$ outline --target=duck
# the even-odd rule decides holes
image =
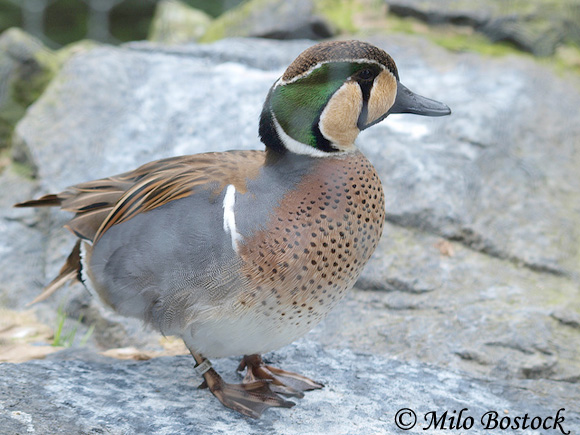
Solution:
[[[361,40],[321,42],[301,52],[269,90],[259,120],[259,135],[265,150],[237,150],[173,157],[147,163],[134,170],[106,178],[77,184],[57,193],[19,203],[15,207],[57,207],[74,214],[65,226],[78,239],[59,274],[33,302],[44,300],[70,280],[78,280],[116,313],[140,319],[163,334],[181,337],[195,361],[194,371],[204,380],[200,386],[208,389],[223,405],[249,417],[258,418],[270,407],[290,408],[307,391],[321,389],[323,385],[307,377],[265,364],[261,355],[292,343],[320,323],[352,287],[373,253],[382,234],[385,211],[384,192],[376,170],[354,143],[360,132],[384,120],[388,115],[406,113],[427,116],[443,116],[452,113],[447,105],[412,92],[400,82],[396,63],[384,50]],[[238,371],[246,371],[240,384],[226,383],[213,367],[209,359],[242,356]]]

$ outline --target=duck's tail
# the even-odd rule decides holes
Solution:
[[[49,297],[69,281],[76,280],[82,283],[81,276],[81,257],[80,253],[81,241],[79,238],[61,269],[57,277],[52,280],[33,301],[32,301],[26,305],[29,306],[42,301]]]
[[[80,249],[81,239],[78,239],[67,259],[61,269],[57,277],[52,280],[33,301],[26,305],[29,306],[44,300],[54,293],[65,284],[72,280],[76,280],[80,281],[81,265],[81,260]],[[50,194],[37,199],[31,200],[13,205],[18,208],[31,207],[62,206],[64,198],[60,195]]]

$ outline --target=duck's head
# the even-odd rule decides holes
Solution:
[[[312,46],[299,55],[272,87],[265,102],[260,121],[260,136],[268,148],[279,153],[290,152],[320,156],[327,156],[342,152],[349,152],[355,149],[354,142],[359,132],[381,121],[392,113],[410,113],[427,116],[443,116],[451,113],[449,107],[442,103],[415,94],[400,83],[397,68],[394,61],[385,51],[367,43],[353,40],[325,42]]]

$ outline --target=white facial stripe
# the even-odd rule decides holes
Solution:
[[[323,151],[317,149],[309,145],[300,142],[294,139],[287,134],[280,125],[276,118],[272,112],[272,115],[276,131],[280,139],[284,145],[286,149],[297,154],[308,155],[315,157],[324,157],[330,155],[336,155],[336,153],[327,153]]]
[[[298,75],[287,81],[285,81],[280,78],[276,86],[280,85],[278,84],[285,85],[294,82],[311,74],[311,72],[325,64],[337,62],[337,60],[331,60],[323,62],[314,65],[302,74]],[[356,59],[352,59],[347,58],[339,60],[341,62],[354,63],[370,63],[378,65],[383,69],[385,69],[384,65],[372,59],[362,58]]]
[[[234,208],[235,204],[235,196],[236,190],[234,185],[227,185],[226,192],[224,197],[223,206],[224,211],[223,222],[223,228],[226,233],[230,233],[231,237],[232,249],[236,252],[238,252],[238,248],[237,244],[241,237],[236,228]]]

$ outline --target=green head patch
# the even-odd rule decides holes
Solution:
[[[382,67],[373,63],[355,62],[332,62],[322,64],[303,77],[285,84],[281,84],[273,89],[270,102],[272,111],[281,127],[289,136],[297,141],[325,151],[333,151],[329,141],[322,136],[318,127],[321,114],[331,97],[344,83],[352,75],[364,69],[372,69],[376,76]]]

